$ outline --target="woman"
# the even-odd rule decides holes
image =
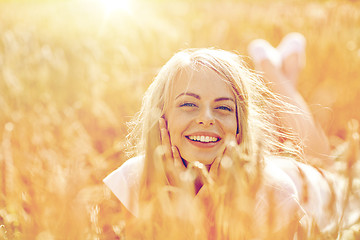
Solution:
[[[295,86],[280,85],[278,80],[286,78],[285,70],[276,66],[268,53],[275,49],[255,43],[252,47],[255,63],[265,71],[265,79],[274,84],[271,92],[259,76],[248,68],[238,55],[226,51],[213,49],[191,49],[182,51],[174,55],[163,67],[145,94],[141,110],[132,123],[130,138],[135,151],[134,157],[127,161],[104,180],[107,185],[134,216],[140,217],[147,214],[147,205],[141,205],[152,201],[163,189],[167,189],[167,199],[171,202],[182,203],[186,201],[184,195],[199,199],[205,207],[205,218],[210,220],[207,236],[222,238],[231,236],[235,239],[240,236],[262,237],[280,233],[287,238],[298,232],[299,227],[311,224],[325,231],[331,228],[334,222],[322,213],[328,210],[332,201],[339,209],[331,209],[331,217],[338,218],[342,211],[339,195],[333,196],[333,181],[329,178],[325,178],[324,173],[310,166],[296,161],[311,156],[327,156],[329,147],[326,140],[322,139],[322,132],[316,126]],[[247,236],[233,229],[231,234],[223,227],[224,219],[234,219],[234,214],[222,207],[235,208],[235,221],[239,226],[239,215],[244,215],[252,223]],[[302,52],[296,50],[284,57],[284,62],[292,54],[298,55]],[[305,151],[298,147],[305,137],[311,138],[303,142]],[[295,59],[291,67],[300,68],[300,63]],[[299,109],[305,111],[298,115]],[[162,205],[169,201],[160,201]],[[307,118],[300,114],[308,114]],[[215,226],[218,222],[222,227]],[[293,38],[289,44],[293,44]]]

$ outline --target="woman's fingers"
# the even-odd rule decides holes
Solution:
[[[172,145],[171,144],[170,136],[169,135],[166,125],[165,121],[162,117],[159,121],[160,130],[161,136],[161,143],[163,147],[164,155],[164,156],[167,161],[173,162],[176,168],[186,169],[185,168],[185,167],[180,156],[180,154],[176,146]]]
[[[226,144],[225,144],[221,147],[223,148],[219,150],[219,153],[217,157],[216,157],[209,170],[210,178],[211,176],[214,180],[217,177],[220,164],[225,152],[226,148]]]
[[[172,146],[168,130],[167,129],[165,119],[161,118],[159,121],[160,134],[163,154],[162,152],[164,164],[166,175],[170,185],[177,186],[181,185],[179,176],[181,172],[182,171],[186,169],[184,165],[180,156],[180,154],[176,146]]]
[[[177,147],[173,145],[172,147],[171,145],[172,155],[174,160],[174,164],[177,169],[185,170],[186,169],[181,158],[179,151]]]
[[[170,139],[168,131],[166,125],[165,120],[166,119],[160,118],[159,122],[160,134],[162,147],[163,153],[165,160],[169,160],[172,159],[172,155]]]
[[[170,136],[167,128],[165,119],[161,118],[159,120],[160,135],[162,148],[162,153],[166,175],[170,184],[178,186],[180,184],[181,186],[180,175],[182,172],[186,171],[186,167],[184,165],[179,151],[177,147],[171,144]],[[218,178],[219,172],[221,168],[226,168],[231,167],[232,163],[231,158],[234,152],[236,145],[236,141],[235,137],[231,138],[226,138],[217,156],[211,166],[208,173],[206,172],[206,176],[211,178],[209,182]]]
[[[230,165],[232,160],[231,158],[235,148],[236,144],[236,140],[235,138],[233,139],[227,138],[224,143],[213,163],[211,167],[210,168],[209,173],[210,175],[213,179],[217,177],[221,168],[226,168]]]

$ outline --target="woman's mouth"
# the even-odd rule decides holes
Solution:
[[[190,135],[192,136],[186,136],[186,138],[190,140],[195,142],[208,143],[214,143],[219,141],[220,139],[221,138],[216,137],[200,135],[195,135],[197,136]]]
[[[210,148],[215,146],[221,139],[220,137],[214,134],[191,134],[193,135],[189,135],[185,136],[191,144],[197,147],[204,148]]]

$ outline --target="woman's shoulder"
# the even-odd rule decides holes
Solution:
[[[123,163],[122,165],[107,176],[104,180],[105,184],[112,184],[114,181],[117,182],[116,180],[124,180],[128,182],[126,183],[135,183],[138,179],[141,176],[144,164],[144,157],[142,156],[138,156],[131,158]]]
[[[138,212],[137,199],[138,201],[140,186],[140,182],[142,175],[144,164],[144,156],[136,156],[124,162],[121,166],[105,177],[103,181],[106,185],[122,203],[132,214],[136,216]]]

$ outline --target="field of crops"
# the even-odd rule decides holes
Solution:
[[[247,46],[252,39],[264,38],[276,46],[288,32],[301,32],[307,39],[306,66],[300,77],[299,88],[314,114],[330,138],[334,153],[346,145],[347,125],[351,119],[360,120],[360,1],[279,1],[257,0],[253,1],[157,0],[132,0],[127,7],[107,8],[95,0],[53,1],[29,1],[25,2],[19,1],[0,1],[0,239],[123,239],[129,226],[123,221],[127,217],[118,201],[102,183],[102,179],[126,160],[125,137],[127,133],[126,123],[139,109],[143,93],[161,66],[178,50],[190,47],[215,47],[234,51],[247,56]],[[358,239],[360,227],[354,226],[354,230],[343,235],[342,239]],[[145,230],[140,239],[153,239]],[[316,239],[332,239],[318,235]]]

